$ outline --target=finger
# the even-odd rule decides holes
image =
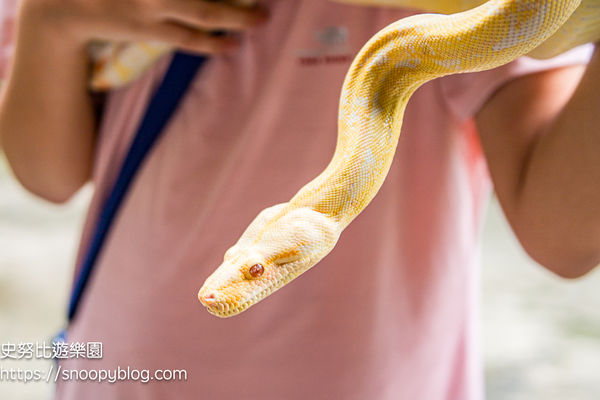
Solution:
[[[167,43],[179,49],[202,54],[219,54],[233,49],[239,47],[239,42],[234,38],[227,36],[215,36],[209,33],[173,23],[166,22],[149,28],[147,34],[149,37],[145,40],[154,40]]]
[[[257,7],[248,8],[229,5],[230,4],[209,2],[197,0],[166,0],[164,17],[185,23],[197,28],[216,30],[238,31],[250,29],[266,21],[267,15],[264,9]]]

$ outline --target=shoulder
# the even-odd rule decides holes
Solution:
[[[440,84],[443,95],[453,113],[460,119],[467,119],[475,116],[484,106],[501,88],[522,77],[532,76],[542,72],[556,70],[571,66],[578,66],[585,65],[593,52],[593,45],[584,45],[549,60],[537,60],[527,57],[523,57],[501,67],[491,70],[481,72],[455,75],[441,79]]]

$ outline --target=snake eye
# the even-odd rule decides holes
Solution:
[[[260,264],[256,264],[252,266],[251,266],[249,270],[248,271],[251,276],[255,278],[260,277],[264,272],[264,267]]]

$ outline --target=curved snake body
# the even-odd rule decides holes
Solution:
[[[478,71],[498,67],[534,50],[539,57],[547,57],[582,43],[599,38],[600,0],[491,0],[472,9],[451,15],[431,14],[416,15],[391,24],[373,37],[363,48],[353,62],[345,79],[340,100],[338,138],[335,154],[325,170],[300,190],[289,202],[271,207],[261,212],[249,226],[236,244],[226,252],[223,262],[205,282],[197,295],[209,312],[220,317],[229,317],[245,310],[312,267],[332,250],[345,227],[369,204],[383,183],[391,164],[400,133],[403,113],[411,95],[424,82],[450,74]],[[435,0],[430,2],[443,11],[454,12],[479,4],[480,0]],[[373,2],[411,5],[415,0],[374,0]]]
[[[382,185],[391,164],[400,133],[403,113],[410,96],[423,83],[444,75],[488,69],[502,65],[530,51],[555,32],[577,8],[579,1],[526,1],[492,0],[472,10],[452,15],[420,14],[397,22],[382,30],[365,45],[352,64],[344,82],[340,104],[338,140],[335,153],[328,167],[316,178],[301,189],[289,202],[266,210],[257,217],[240,239],[226,254],[223,263],[205,282],[198,295],[208,311],[220,317],[228,317],[243,311],[310,268],[331,251],[344,228],[367,206]],[[260,276],[250,273],[250,268],[261,269]]]

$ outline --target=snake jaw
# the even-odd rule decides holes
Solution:
[[[280,264],[264,261],[250,265],[256,261],[244,262],[237,257],[233,260],[224,261],[221,265],[205,282],[198,294],[198,298],[211,314],[222,318],[226,318],[240,313],[269,295],[306,270],[296,261],[285,264]],[[248,272],[257,264],[263,265],[263,273],[259,276],[254,276]]]
[[[216,272],[220,270],[225,265],[221,265],[214,274],[209,277],[198,293],[198,297],[201,303],[206,307],[208,312],[220,318],[227,318],[238,314],[267,297],[304,272],[317,262],[313,262],[306,266],[301,265],[299,261],[282,265],[273,264],[269,266],[263,276],[256,279],[248,279],[236,281],[229,279],[225,282],[217,283],[219,277],[215,277]]]
[[[198,298],[211,314],[221,317],[227,317],[235,310],[239,310],[244,298],[253,297],[254,293],[260,290],[259,278],[256,279],[250,275],[249,271],[250,265],[240,262],[239,256],[229,260],[225,260],[221,265],[205,282],[198,294]],[[255,262],[252,265],[260,264]]]

